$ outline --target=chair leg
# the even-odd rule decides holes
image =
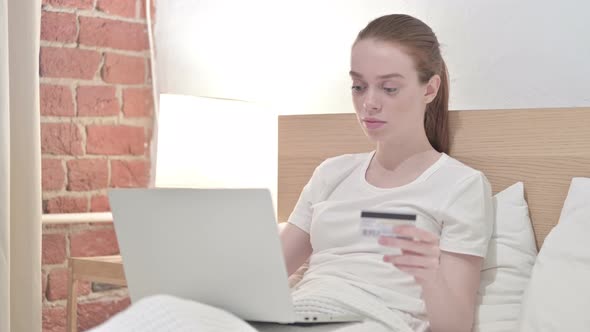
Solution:
[[[71,267],[71,263],[69,269],[68,289],[67,312],[67,332],[77,332],[77,290],[78,280],[75,280],[72,265]]]

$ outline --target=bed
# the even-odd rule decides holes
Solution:
[[[455,111],[450,113],[451,155],[474,168],[483,171],[491,182],[494,194],[499,192],[519,181],[523,182],[536,244],[539,249],[548,234],[557,223],[573,177],[590,177],[590,108],[563,108],[559,109],[532,109]],[[292,115],[279,117],[278,191],[278,222],[285,222],[295,205],[302,189],[311,176],[314,168],[327,158],[348,153],[366,152],[374,149],[358,125],[355,114],[324,114],[320,115]],[[262,324],[255,327],[264,332],[280,332],[303,331],[295,327]],[[313,331],[334,331],[340,326],[330,327],[323,326]],[[485,330],[504,331],[513,329],[496,328]]]
[[[481,110],[473,111],[450,111],[451,150],[450,155],[476,169],[483,171],[490,181],[495,193],[518,181],[524,182],[526,198],[529,205],[537,246],[541,247],[546,236],[558,220],[572,177],[590,177],[590,108],[564,108],[556,109]],[[357,122],[355,114],[324,114],[320,115],[292,115],[279,117],[278,192],[278,222],[286,221],[294,206],[304,185],[309,179],[315,167],[326,158],[342,154],[370,151],[374,148],[364,135]]]
[[[492,185],[494,194],[519,181],[523,182],[537,247],[542,247],[547,235],[557,223],[573,177],[590,178],[590,108],[566,108],[560,109],[492,110],[450,112],[451,149],[450,155],[485,173]],[[292,115],[279,117],[278,190],[278,222],[285,222],[298,199],[301,191],[317,165],[327,158],[343,154],[370,151],[373,147],[364,135],[357,123],[355,114],[326,114],[322,115]],[[304,327],[263,323],[255,323],[254,327],[262,332],[335,331],[340,325],[325,325],[308,328]],[[529,244],[534,247],[531,234]],[[587,241],[576,241],[584,246]],[[554,304],[561,307],[561,301]]]

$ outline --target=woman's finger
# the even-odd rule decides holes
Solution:
[[[404,266],[400,266],[399,269],[400,270],[411,275],[418,281],[423,280],[427,278],[428,271],[422,268],[408,267]]]
[[[439,236],[427,230],[422,229],[412,225],[401,225],[394,228],[393,231],[396,235],[409,238],[414,239],[425,242],[435,243],[438,245],[439,240]]]
[[[430,243],[427,243],[406,239],[390,237],[380,237],[378,241],[380,245],[399,248],[403,250],[420,254],[430,256],[440,256],[440,250],[438,246]]]
[[[439,262],[438,257],[425,256],[419,255],[386,255],[383,260],[392,263],[397,267],[410,267],[428,269],[433,269],[438,268]]]

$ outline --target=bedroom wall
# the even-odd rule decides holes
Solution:
[[[107,187],[142,187],[148,184],[150,164],[149,143],[153,119],[149,56],[143,0],[42,0],[40,75],[43,212],[48,213],[96,212],[108,211]],[[67,256],[91,256],[116,254],[119,250],[112,224],[75,224],[58,226],[44,225],[42,238],[43,332],[65,331],[66,320],[67,272]],[[81,331],[98,324],[130,304],[126,290],[95,283],[82,282],[79,288],[78,324]]]
[[[158,0],[157,38],[158,50],[158,69],[162,92],[193,94],[269,102],[282,114],[351,112],[348,71],[349,51],[357,32],[373,18],[388,13],[407,13],[422,19],[438,34],[449,69],[451,80],[451,108],[458,110],[590,106],[590,95],[587,91],[587,79],[590,75],[590,44],[588,40],[590,2],[571,0],[475,1],[463,0],[438,1],[432,0],[404,1],[376,0],[359,2],[336,0],[284,2],[261,0],[238,2],[230,0],[174,1]]]

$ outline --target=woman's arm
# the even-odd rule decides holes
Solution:
[[[475,256],[446,252],[442,251],[440,259],[439,274],[439,278],[433,282],[423,285],[423,294],[430,323],[432,332],[445,331],[471,331],[473,325],[476,301],[476,294],[479,287],[480,279],[480,274],[483,258]]]
[[[289,223],[284,223],[286,226],[280,225],[280,238],[282,243],[282,247],[288,274],[290,276],[308,259],[312,252],[312,248],[309,234],[302,230],[300,228]]]
[[[425,302],[432,332],[470,332],[473,324],[477,290],[479,286],[481,269],[483,258],[475,256],[441,251],[439,245],[439,237],[431,232],[411,226],[400,226],[394,230],[399,235],[415,239],[411,240],[399,238],[380,238],[380,244],[400,248],[403,254],[385,256],[384,260],[391,263],[401,270],[414,276],[418,284],[422,286],[423,292],[422,296]]]

